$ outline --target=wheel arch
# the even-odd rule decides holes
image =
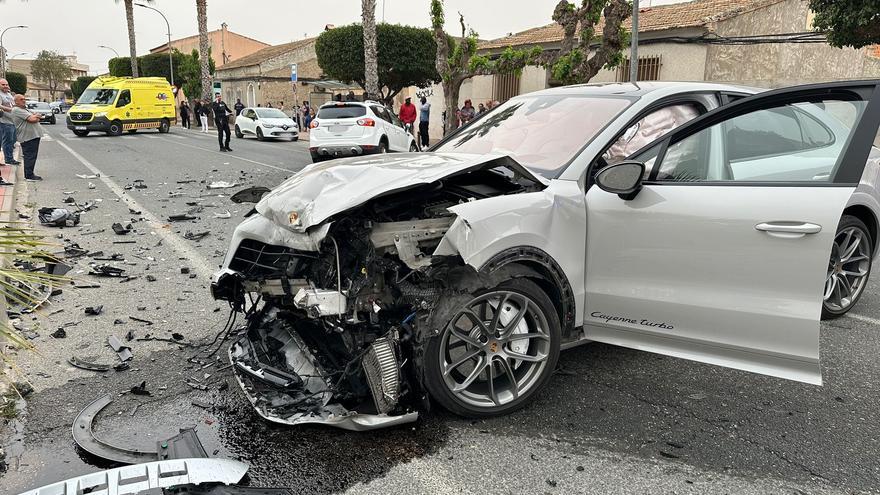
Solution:
[[[878,220],[875,214],[868,206],[861,204],[856,204],[847,207],[844,209],[843,214],[853,216],[861,220],[868,228],[869,234],[871,237],[871,244],[873,249],[873,253],[877,253],[878,243],[878,230],[880,230],[880,225],[878,225]]]
[[[557,262],[547,253],[539,248],[528,246],[519,246],[506,249],[496,254],[485,263],[478,271],[490,274],[504,267],[513,267],[520,266],[530,269],[525,276],[533,281],[548,295],[557,311],[562,328],[563,341],[568,340],[574,333],[576,304],[573,290],[564,272]]]

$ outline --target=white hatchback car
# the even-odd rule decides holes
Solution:
[[[394,152],[413,152],[418,151],[415,137],[404,129],[404,125],[396,115],[378,102],[369,101],[363,102],[332,102],[322,105],[310,125],[310,151],[314,163],[335,157]]]
[[[254,136],[261,141],[267,138],[278,138],[287,137],[294,141],[298,140],[298,124],[280,110],[273,108],[248,108],[242,109],[241,114],[235,119],[235,133],[237,138],[242,138],[246,135]]]

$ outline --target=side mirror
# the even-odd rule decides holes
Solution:
[[[595,181],[599,188],[607,192],[618,194],[622,199],[627,200],[633,199],[641,188],[641,184],[645,169],[645,165],[640,162],[627,161],[619,163],[606,167],[598,172],[595,178]]]

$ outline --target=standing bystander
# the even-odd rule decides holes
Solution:
[[[221,152],[229,152],[233,151],[229,146],[231,135],[229,124],[229,116],[234,113],[222,99],[221,93],[215,93],[215,102],[211,105],[214,116],[214,120],[217,131],[218,141]]]
[[[236,116],[240,115],[240,114],[245,107],[240,98],[239,97],[234,105],[235,114]]]
[[[11,114],[15,105],[14,102],[14,96],[6,79],[0,79],[0,110],[4,111],[4,116],[0,118],[0,143],[6,165],[17,165],[20,163],[14,159],[14,145],[16,141],[16,129]]]
[[[191,128],[190,123],[190,109],[187,101],[185,100],[181,102],[180,107],[181,126],[187,129]]]
[[[16,132],[17,140],[21,145],[24,164],[24,171],[25,179],[29,181],[38,181],[43,179],[34,174],[35,165],[39,149],[40,141],[44,133],[40,124],[40,116],[27,109],[26,104],[26,96],[19,94],[14,97],[14,107],[11,112]]]
[[[413,127],[417,116],[416,106],[411,103],[411,97],[405,97],[405,103],[399,108],[399,118],[404,124],[405,131],[412,134],[414,131]]]
[[[420,144],[422,149],[429,147],[429,131],[430,109],[431,105],[427,101],[426,97],[422,96],[420,100],[421,106],[420,106],[419,129]]]

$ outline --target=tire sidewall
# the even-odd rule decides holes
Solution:
[[[242,132],[241,131],[239,126],[237,125],[235,125],[235,133],[236,137],[240,139],[244,137]]]
[[[158,129],[160,133],[168,133],[170,130],[170,124],[168,120],[164,119],[160,122],[159,128]]]
[[[438,334],[431,337],[425,349],[425,359],[424,380],[426,388],[434,400],[451,412],[465,417],[480,418],[503,415],[519,409],[530,403],[549,381],[556,367],[560,351],[561,339],[561,324],[553,303],[538,285],[524,278],[517,278],[502,282],[494,287],[477,291],[470,295],[469,301],[485,293],[501,290],[506,290],[524,295],[532,302],[538,305],[547,319],[551,341],[548,359],[542,375],[531,389],[514,401],[499,407],[490,409],[478,409],[459,401],[446,385],[441,373],[440,350],[443,335],[448,331],[448,320],[442,323],[444,327]]]
[[[117,136],[121,135],[123,131],[123,127],[121,121],[112,121],[107,133],[112,136]]]
[[[260,127],[257,127],[256,132],[257,139],[260,141],[262,141],[266,138],[265,137]]]
[[[824,320],[837,318],[844,315],[852,309],[858,302],[865,291],[865,285],[869,279],[873,265],[874,249],[874,242],[867,227],[863,221],[856,217],[851,215],[844,215],[841,220],[835,231],[834,238],[836,238],[839,232],[845,228],[856,227],[860,229],[863,233],[871,242],[871,249],[869,258],[868,273],[861,289],[852,302],[848,307],[841,311],[835,311],[827,308],[823,297],[821,318]]]

